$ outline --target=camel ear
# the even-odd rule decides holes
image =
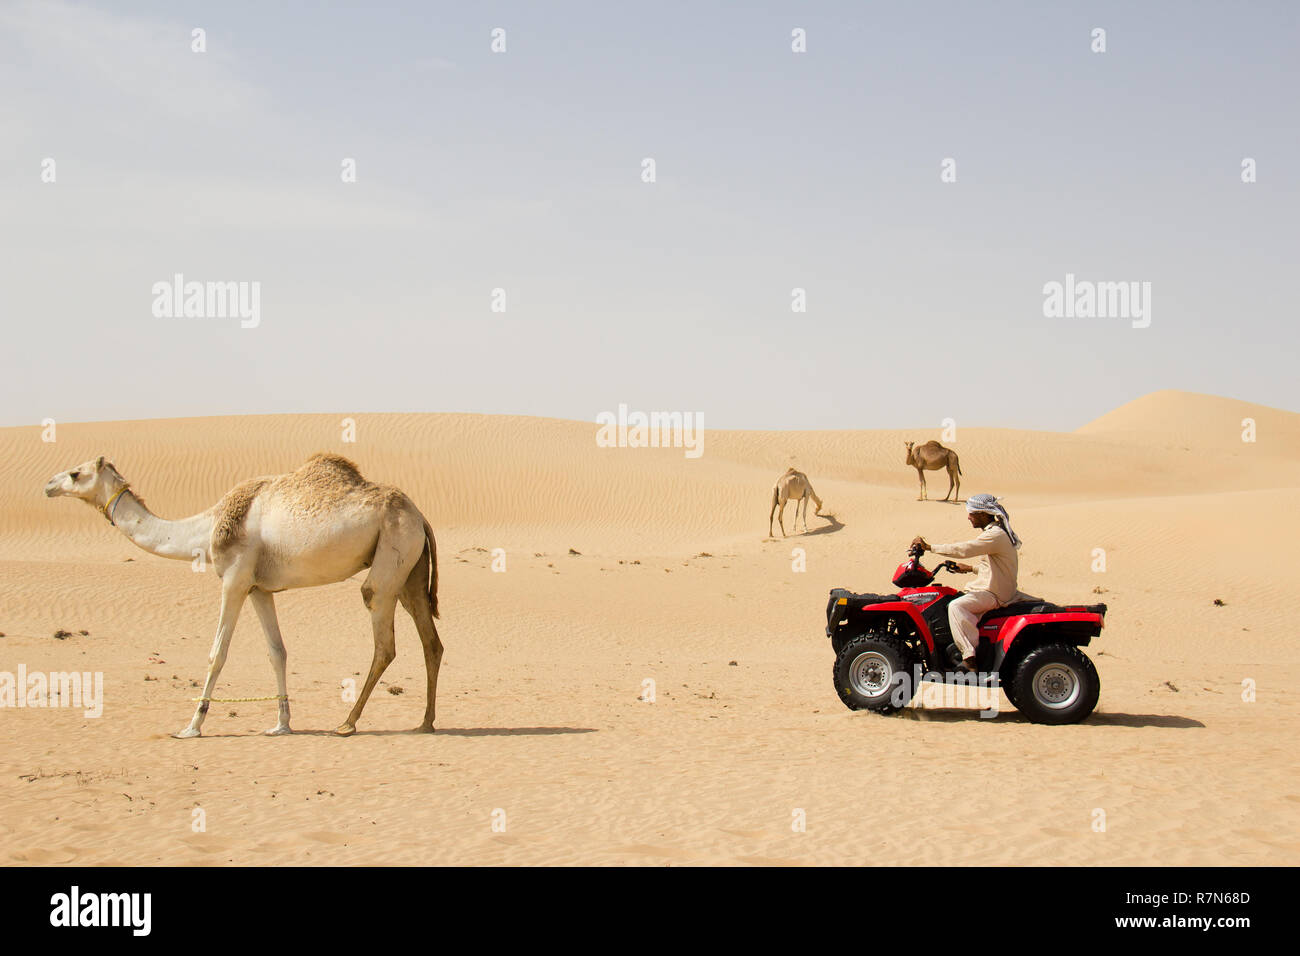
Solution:
[[[105,456],[99,456],[96,463],[96,470],[102,470],[104,466],[106,461]]]

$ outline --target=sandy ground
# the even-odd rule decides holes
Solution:
[[[68,708],[0,708],[0,859],[7,863],[148,864],[1300,864],[1300,775],[1294,755],[1300,706],[1290,543],[1300,531],[1300,415],[1207,396],[1165,392],[1144,397],[1071,434],[962,428],[958,437],[966,494],[990,490],[1007,497],[1023,546],[1021,588],[1059,601],[1107,601],[1109,625],[1090,650],[1103,681],[1099,711],[1083,725],[1050,728],[1026,723],[1006,701],[993,721],[968,708],[915,706],[892,718],[847,711],[833,690],[824,611],[827,588],[884,589],[913,534],[951,541],[969,532],[962,508],[919,500],[902,442],[940,437],[934,429],[869,432],[708,432],[702,459],[688,460],[680,449],[598,449],[592,423],[475,415],[357,415],[357,441],[341,442],[340,416],[277,416],[60,425],[53,444],[36,428],[0,429],[0,671],[102,671],[106,687],[102,718]],[[84,504],[40,495],[49,476],[99,454],[108,455],[159,515],[178,518],[207,508],[237,479],[289,470],[321,449],[350,456],[369,478],[402,486],[431,520],[439,541],[445,647],[437,735],[412,735],[423,711],[423,664],[411,620],[398,617],[398,654],[352,739],[330,734],[346,713],[340,682],[365,674],[372,647],[359,579],[277,597],[289,655],[295,736],[268,738],[273,702],[214,705],[200,740],[171,739],[188,721],[216,624],[218,586],[213,574],[142,553]],[[789,464],[807,470],[833,519],[810,517],[811,534],[765,541],[771,484]],[[236,698],[276,692],[255,614],[244,613],[217,693]],[[1244,417],[1256,419],[1257,442],[1241,441]],[[506,549],[506,572],[491,570],[493,548]],[[941,498],[948,480],[931,472],[930,494]],[[1093,572],[1093,548],[1106,549],[1107,570]],[[638,699],[652,679],[656,701]]]

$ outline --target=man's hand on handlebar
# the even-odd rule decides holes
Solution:
[[[967,564],[952,563],[952,568],[955,573],[974,573],[976,569],[972,566]]]
[[[931,550],[930,546],[921,536],[917,536],[912,540],[910,547],[913,548],[920,548],[923,552]]]

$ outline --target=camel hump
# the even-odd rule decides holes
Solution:
[[[354,462],[340,455],[329,453],[317,453],[291,474],[287,475],[282,483],[286,491],[299,497],[323,499],[353,493],[372,485],[362,475]]]
[[[329,472],[340,473],[362,478],[358,466],[350,460],[338,454],[322,452],[313,455],[296,471],[300,473],[319,472]]]

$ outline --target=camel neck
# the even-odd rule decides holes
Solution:
[[[167,520],[154,515],[128,488],[113,504],[109,510],[113,524],[135,545],[148,552],[159,556],[179,560],[191,560],[199,553],[208,559],[212,525],[211,512],[206,512],[179,520]]]

